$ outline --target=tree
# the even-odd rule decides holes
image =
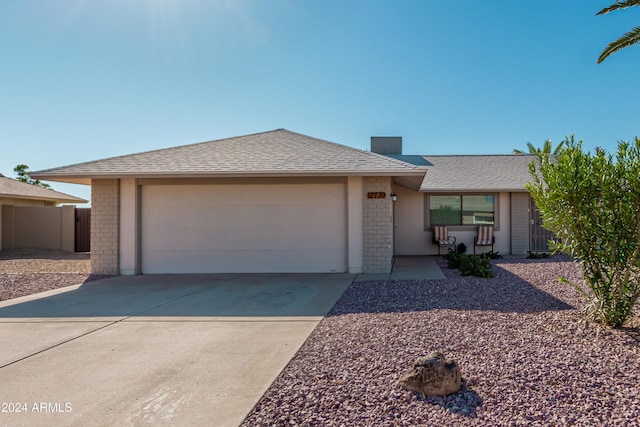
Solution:
[[[528,153],[531,154],[541,154],[539,153],[558,155],[562,149],[565,143],[563,140],[552,152],[552,140],[546,140],[544,144],[542,149],[536,147],[531,143],[527,143]],[[513,149],[513,154],[525,154],[525,152],[521,150],[517,149]]]
[[[24,164],[19,164],[13,169],[16,174],[16,179],[19,181],[38,186],[45,188],[50,188],[50,184],[42,183],[40,180],[31,178],[28,173],[28,166]]]
[[[610,326],[620,327],[631,314],[640,294],[640,137],[631,142],[619,142],[617,154],[608,154],[599,147],[594,155],[582,151],[582,141],[576,142],[572,136],[565,139],[565,147],[556,157],[540,152],[535,160],[529,166],[533,181],[526,185],[542,214],[544,227],[554,232],[559,239],[551,247],[557,252],[567,252],[580,263],[584,274],[584,285],[563,281],[572,285],[581,293],[587,302],[586,311],[589,317]]]
[[[630,30],[615,41],[609,44],[601,53],[597,61],[598,64],[603,62],[610,55],[622,49],[633,45],[640,42],[640,25]],[[613,11],[625,9],[635,6],[640,6],[640,0],[616,0],[613,4],[599,11],[596,15],[604,15]]]

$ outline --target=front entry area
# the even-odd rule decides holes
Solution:
[[[146,274],[175,273],[296,273],[345,272],[347,268],[347,221],[345,183],[292,183],[262,184],[253,182],[240,184],[166,185],[141,185],[140,242],[141,273]]]

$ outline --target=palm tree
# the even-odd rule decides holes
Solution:
[[[640,42],[640,25],[625,34],[615,41],[611,43],[603,50],[596,63],[601,63],[610,55],[622,49],[633,45]],[[640,0],[616,0],[616,2],[609,6],[599,11],[596,15],[603,15],[613,11],[625,9],[635,6],[640,6]]]
[[[564,147],[565,141],[563,141],[552,151],[552,140],[546,140],[542,148],[538,148],[529,142],[527,143],[528,153],[531,154],[552,154],[556,157]],[[512,154],[524,154],[527,152],[518,149],[514,149]]]

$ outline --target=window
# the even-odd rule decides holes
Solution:
[[[490,194],[472,194],[466,195],[429,195],[428,198],[429,225],[462,225],[495,224],[495,212],[494,195]]]

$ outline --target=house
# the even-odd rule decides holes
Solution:
[[[64,228],[73,228],[75,220],[73,216],[73,206],[55,209],[59,204],[68,203],[86,204],[86,200],[49,189],[8,178],[0,174],[0,249],[12,249],[16,247],[26,247],[22,243],[30,247],[44,247],[54,249],[69,248],[73,247],[73,236],[69,237],[71,242],[62,244],[62,235],[69,235],[74,233],[60,230]],[[67,227],[60,226],[61,222],[65,222]]]
[[[385,273],[390,271],[394,255],[420,255],[437,253],[437,249],[431,242],[431,217],[439,206],[457,206],[463,214],[460,224],[450,224],[450,232],[466,243],[472,243],[477,223],[494,223],[496,227],[496,250],[505,253],[525,253],[529,248],[529,197],[526,189],[528,156],[406,156],[401,154],[401,138],[372,138],[372,151],[364,151],[282,129],[272,131],[116,157],[35,172],[30,175],[39,179],[92,185],[92,271],[97,274],[212,273],[219,272],[311,272]]]

